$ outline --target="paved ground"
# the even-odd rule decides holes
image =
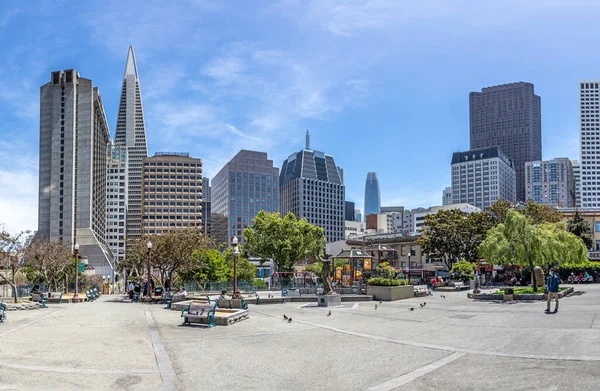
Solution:
[[[598,390],[600,379],[600,285],[577,286],[584,294],[563,299],[558,315],[544,315],[545,303],[539,302],[511,304],[469,301],[464,292],[424,298],[388,303],[362,303],[333,310],[329,318],[326,310],[301,303],[251,306],[250,319],[234,326],[203,329],[196,327],[180,327],[179,313],[154,305],[114,303],[106,296],[95,302],[76,305],[50,305],[49,310],[9,312],[7,322],[0,325],[0,389],[38,389],[53,390],[92,389],[135,390],[139,389],[220,390],[422,390],[443,389],[478,390]],[[281,320],[284,313],[294,319],[291,324]],[[424,301],[428,304],[422,308],[417,304]]]

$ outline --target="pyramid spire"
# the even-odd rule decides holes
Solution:
[[[132,75],[136,77],[137,78],[138,77],[137,66],[135,58],[134,50],[133,46],[130,46],[129,49],[126,64],[125,72],[124,77],[128,75]]]
[[[308,128],[306,131],[306,145],[305,149],[308,150],[310,150],[310,136]]]

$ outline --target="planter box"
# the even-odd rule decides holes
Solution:
[[[372,295],[375,300],[386,301],[392,301],[406,299],[414,297],[414,288],[412,285],[404,286],[396,286],[392,287],[380,286],[375,286],[367,285],[367,295]]]

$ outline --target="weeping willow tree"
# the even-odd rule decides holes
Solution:
[[[535,266],[554,265],[560,264],[567,265],[576,265],[587,261],[587,250],[581,239],[567,231],[565,223],[545,223],[537,225],[532,223],[530,219],[511,209],[507,214],[505,222],[498,225],[488,231],[487,238],[480,244],[479,253],[489,263],[500,265],[513,264],[530,267],[531,271],[533,291],[537,291],[537,284],[536,277],[533,271]]]

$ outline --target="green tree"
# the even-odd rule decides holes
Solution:
[[[593,248],[593,242],[591,234],[591,227],[589,222],[585,220],[581,214],[577,210],[572,219],[568,221],[568,231],[578,237],[584,242],[585,246],[589,249]]]
[[[535,266],[551,265],[562,263],[571,265],[585,262],[587,258],[587,252],[581,240],[566,230],[564,224],[558,223],[554,224],[546,223],[538,225],[532,224],[531,219],[511,209],[507,214],[505,222],[497,225],[489,231],[487,237],[481,244],[479,250],[481,255],[489,263],[500,265],[515,264],[528,267],[533,271]],[[533,290],[537,292],[537,284],[535,273],[531,272]]]
[[[244,255],[243,257],[244,252],[242,250],[241,246],[239,246],[240,255],[238,255],[237,262],[237,277],[238,281],[242,281],[251,282],[256,278],[256,268]],[[233,262],[234,264],[233,252],[231,248],[229,248],[223,252],[225,259],[225,261],[229,269],[229,280],[233,281]]]
[[[522,214],[530,219],[533,224],[554,223],[558,223],[562,221],[562,214],[557,211],[554,207],[547,205],[538,204],[532,200],[528,200],[523,206],[518,209]]]
[[[487,214],[482,212],[468,213],[463,212],[457,209],[441,210],[435,214],[425,215],[425,225],[422,236],[416,241],[422,248],[423,252],[428,254],[434,259],[439,259],[445,264],[448,269],[452,269],[452,265],[460,259],[465,259],[472,262],[478,261],[478,248],[481,242],[485,239],[488,229],[492,227],[492,220]]]
[[[202,286],[207,282],[212,281],[226,281],[229,275],[230,270],[225,261],[225,257],[221,253],[215,249],[205,249],[201,250],[193,251],[190,262],[186,270],[180,270],[178,273],[184,282],[188,282],[193,281]]]
[[[456,273],[461,273],[459,274],[464,275],[468,276],[472,274],[474,270],[474,265],[470,262],[463,260],[462,260],[453,265],[451,272]]]
[[[254,255],[265,260],[273,260],[279,272],[293,272],[296,261],[312,256],[316,257],[320,253],[322,253],[325,246],[324,229],[309,223],[304,219],[299,220],[289,211],[283,218],[277,213],[268,213],[261,210],[254,219],[253,226],[244,230],[244,241],[246,245],[246,249]]]
[[[306,265],[305,269],[306,271],[314,273],[317,276],[321,276],[323,264],[319,261],[316,262],[311,264]]]
[[[501,200],[497,200],[493,205],[486,207],[486,213],[490,216],[492,227],[505,221],[507,214],[509,210],[513,209],[513,206],[510,201]]]

